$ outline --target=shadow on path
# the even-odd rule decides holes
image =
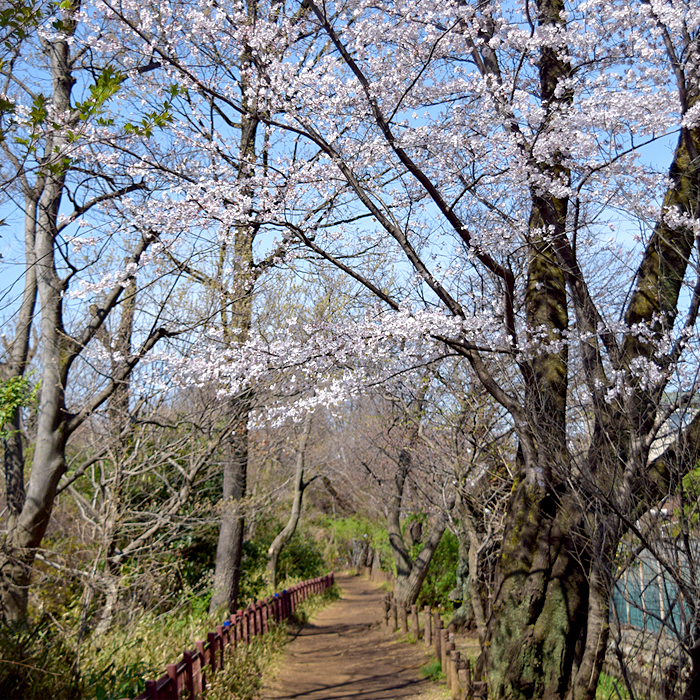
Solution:
[[[380,626],[383,591],[360,577],[337,576],[336,580],[342,590],[342,598],[317,616],[312,624],[305,626],[294,641],[288,646],[275,679],[265,682],[262,693],[263,700],[326,700],[348,698],[363,700],[386,700],[393,699],[432,700],[446,696],[444,692],[428,681],[420,678],[419,669],[427,660],[422,644],[411,645],[400,643]]]

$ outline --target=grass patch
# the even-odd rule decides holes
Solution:
[[[291,623],[301,626],[304,625],[323,609],[340,598],[341,594],[339,586],[334,583],[332,587],[324,591],[320,594],[314,595],[299,604],[291,617]]]
[[[596,700],[629,700],[629,695],[623,682],[601,671],[596,691]]]
[[[207,700],[251,700],[257,696],[262,686],[262,675],[282,653],[288,637],[288,629],[286,623],[274,627],[267,634],[255,637],[246,645],[242,644],[226,654],[224,669],[207,678]]]
[[[442,670],[441,663],[439,659],[433,659],[420,668],[420,673],[421,677],[436,682],[444,680],[445,676]]]
[[[104,635],[94,638],[91,643],[83,646],[80,661],[83,700],[116,700],[127,697],[134,697],[143,691],[146,680],[154,680],[163,675],[167,664],[181,659],[183,650],[193,648],[196,640],[203,639],[221,620],[215,616],[209,616],[204,606],[196,603],[186,610],[171,614],[157,615],[146,613],[135,623],[126,628],[114,627]]]

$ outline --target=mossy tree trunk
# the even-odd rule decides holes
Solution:
[[[599,344],[592,342],[584,347],[582,362],[592,398],[593,421],[592,438],[584,469],[574,476],[566,441],[568,361],[564,350],[550,352],[544,347],[530,363],[520,363],[526,388],[524,405],[513,410],[520,444],[518,474],[510,504],[499,564],[488,649],[489,693],[492,698],[560,700],[593,700],[608,645],[611,584],[617,547],[628,525],[666,494],[673,475],[658,460],[648,465],[649,435],[658,416],[664,384],[650,392],[631,369],[640,357],[662,368],[674,359],[658,355],[658,343],[675,322],[680,292],[695,241],[691,227],[670,227],[662,216],[644,252],[624,320],[631,327],[619,345],[611,333],[601,331],[599,317],[566,234],[568,201],[533,191],[526,304],[528,324],[551,342],[561,338],[567,327],[569,298],[580,330],[601,337],[613,369],[626,374],[630,390],[628,397],[609,402],[600,387],[610,387]],[[671,186],[664,200],[664,211],[674,210],[698,217],[698,128],[681,133],[670,170]],[[549,109],[561,109],[567,92],[554,90],[569,69],[559,53],[543,48],[540,55],[540,88],[543,104]],[[539,0],[538,23],[553,25],[560,23],[564,5],[557,0]],[[567,183],[569,173],[554,158],[540,168],[544,176]],[[673,464],[675,469],[689,468],[698,457],[697,445]],[[635,323],[653,330],[653,338],[634,332]],[[697,100],[697,86],[685,92]],[[690,425],[683,441],[694,431]]]

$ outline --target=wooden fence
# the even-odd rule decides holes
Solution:
[[[447,685],[454,700],[487,700],[487,683],[482,680],[476,681],[468,659],[463,658],[459,651],[455,651],[455,634],[443,628],[442,621],[438,611],[425,606],[423,611],[418,611],[416,606],[405,607],[398,605],[391,592],[384,598],[383,623],[390,632],[400,631],[405,634],[410,633],[416,640],[423,639],[427,648],[433,647],[436,658],[440,660]],[[646,669],[654,666],[650,661],[638,661],[639,668],[632,667],[631,658],[626,672],[629,679],[639,692],[640,697],[644,695],[656,700],[674,697],[673,683],[665,677],[667,673],[663,666],[652,675]],[[394,584],[393,574],[363,566],[361,572],[373,582]],[[609,651],[602,670],[623,685],[619,664]],[[636,638],[630,646],[640,655],[643,650],[643,643]],[[659,636],[654,638],[654,654],[659,651]]]
[[[398,605],[393,595],[389,594],[384,599],[383,624],[391,631],[401,630],[405,634],[411,633],[416,640],[423,639],[426,648],[433,647],[436,657],[440,660],[445,679],[453,700],[487,700],[487,682],[474,680],[469,659],[463,658],[460,652],[455,649],[455,634],[444,628],[439,610],[433,610],[427,605],[420,613],[415,604],[408,607]],[[376,573],[373,578],[377,579]]]
[[[208,634],[206,640],[197,641],[193,650],[185,652],[181,661],[167,665],[166,674],[157,680],[146,682],[146,690],[133,700],[196,700],[202,696],[206,688],[207,673],[213,674],[219,669],[224,668],[226,647],[247,643],[253,637],[267,632],[271,623],[286,620],[295,610],[297,606],[311,595],[321,593],[334,584],[334,573],[305,581],[248,606],[245,610],[239,610]]]

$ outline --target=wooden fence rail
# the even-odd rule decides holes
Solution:
[[[391,593],[384,598],[383,623],[391,631],[401,630],[405,634],[410,632],[417,641],[422,638],[426,647],[433,647],[437,659],[441,662],[442,670],[453,700],[485,700],[487,696],[486,682],[475,680],[469,659],[463,658],[460,652],[455,649],[455,635],[443,627],[442,620],[438,611],[425,606],[421,616],[415,604],[407,608],[398,604]],[[372,580],[382,580],[375,573]]]
[[[267,632],[271,623],[286,620],[296,609],[299,604],[311,595],[321,593],[334,584],[334,573],[324,576],[304,581],[261,601],[257,601],[243,610],[239,610],[208,634],[207,639],[195,642],[195,650],[185,651],[181,661],[167,665],[165,675],[154,681],[146,681],[146,690],[132,700],[196,700],[201,698],[206,688],[207,673],[213,674],[224,667],[226,647],[249,643],[250,638]]]

